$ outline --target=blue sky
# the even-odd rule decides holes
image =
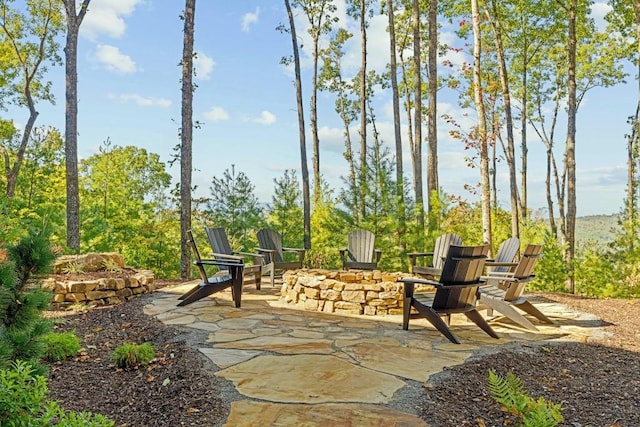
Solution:
[[[293,73],[280,64],[280,58],[291,53],[290,37],[275,30],[287,19],[284,2],[271,0],[201,1],[196,8],[195,48],[198,53],[194,118],[204,124],[195,131],[193,145],[194,181],[202,195],[208,194],[211,180],[233,165],[250,178],[261,202],[271,202],[274,178],[281,177],[285,169],[300,169],[300,159]],[[91,156],[107,138],[118,146],[135,145],[156,153],[166,162],[177,144],[180,119],[180,66],[183,22],[179,19],[184,1],[134,0],[93,0],[82,26],[79,47],[79,156]],[[637,91],[633,73],[629,84],[606,89],[594,89],[586,97],[579,111],[577,145],[578,215],[618,213],[623,203],[626,181],[626,119],[635,109]],[[333,109],[333,98],[321,94],[319,117],[322,174],[335,189],[339,186],[348,166],[342,157],[343,146],[341,124]],[[466,168],[462,143],[451,139],[445,121],[439,121],[440,184],[446,192],[474,200],[463,188],[464,184],[478,182],[478,171]],[[544,147],[529,131],[529,204],[532,209],[544,207]],[[37,125],[52,125],[64,130],[64,72],[61,66],[50,71],[57,102],[55,106],[40,103]],[[385,16],[378,16],[371,22],[368,45],[371,67],[381,70],[387,62],[388,48]],[[377,125],[385,142],[393,147],[391,101],[388,91],[376,93]],[[462,117],[454,94],[445,89],[439,93],[439,112]],[[348,46],[344,72],[348,76],[357,72],[360,46],[357,36]],[[306,107],[310,96],[310,42],[303,47],[303,90]],[[506,208],[508,199],[505,167],[499,173],[501,193],[499,197]],[[11,110],[8,115],[19,125],[27,120],[27,112]],[[298,18],[298,31],[301,38],[306,38],[304,21]],[[602,15],[606,7],[599,3],[593,8],[595,15]],[[167,170],[177,179],[180,170],[177,164]],[[339,1],[339,15],[344,15],[344,5]],[[404,156],[408,172],[410,155]],[[441,37],[453,37],[445,31]],[[567,127],[562,119],[560,129]],[[306,111],[307,127],[310,114]]]

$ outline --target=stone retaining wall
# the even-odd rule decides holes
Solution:
[[[403,284],[397,281],[403,277],[407,277],[407,273],[385,273],[378,270],[370,271],[361,271],[357,270],[341,271],[303,269],[286,271],[283,276],[283,284],[281,290],[281,294],[284,301],[290,304],[294,304],[306,310],[340,314],[375,315],[402,314]]]
[[[54,276],[44,280],[41,286],[45,290],[53,292],[53,307],[61,308],[77,303],[92,306],[99,306],[119,304],[136,295],[155,290],[154,273],[149,270],[136,270],[130,267],[125,267],[122,255],[115,253],[89,253],[84,255],[62,256],[56,260],[53,267]],[[114,269],[107,272],[106,267]],[[82,278],[83,274],[87,274],[87,278]]]

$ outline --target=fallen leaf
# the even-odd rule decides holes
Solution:
[[[99,327],[95,327],[90,330],[94,333],[97,333],[103,330],[103,328],[98,326]]]
[[[476,422],[478,427],[486,427],[486,425],[484,420],[480,418],[476,418],[475,421]]]
[[[170,380],[171,379],[167,378],[162,382],[162,385],[166,387],[167,386],[170,384]]]
[[[153,382],[155,378],[153,375],[149,374],[148,376],[147,374],[147,377],[146,381],[149,382]]]
[[[127,322],[129,323],[124,323],[120,325],[120,328],[123,329],[131,328],[133,325],[133,323],[131,322]]]
[[[190,407],[185,411],[189,414],[191,414],[195,413],[200,412],[200,410],[196,408]]]

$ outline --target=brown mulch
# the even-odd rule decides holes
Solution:
[[[204,333],[165,326],[153,317],[143,315],[142,308],[148,301],[148,294],[117,306],[95,309],[82,313],[56,313],[58,330],[74,330],[83,342],[84,350],[77,358],[50,365],[49,389],[50,397],[69,410],[100,412],[116,421],[116,426],[222,426],[228,415],[230,402],[243,398],[229,382],[212,375],[217,368],[196,349],[207,338]],[[504,346],[500,352],[479,355],[460,366],[453,367],[432,377],[424,386],[417,384],[418,392],[406,397],[411,400],[403,404],[422,418],[431,426],[518,426],[516,418],[504,412],[489,396],[487,386],[489,368],[501,374],[511,371],[521,379],[529,395],[536,398],[541,397],[562,405],[565,422],[561,425],[573,427],[589,426],[628,427],[640,425],[640,300],[596,300],[555,294],[542,296],[565,304],[579,310],[596,314],[605,322],[607,335],[597,342]],[[150,366],[131,371],[123,371],[115,368],[110,360],[112,350],[123,342],[146,342],[153,343],[158,355]]]

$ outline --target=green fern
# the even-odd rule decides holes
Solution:
[[[503,377],[489,369],[489,389],[494,400],[503,406],[503,410],[512,414],[520,418],[522,422],[521,426],[528,427],[554,427],[564,420],[561,411],[561,405],[546,400],[542,398],[536,400],[526,394],[524,388],[522,381],[511,372],[507,373],[506,377]]]

